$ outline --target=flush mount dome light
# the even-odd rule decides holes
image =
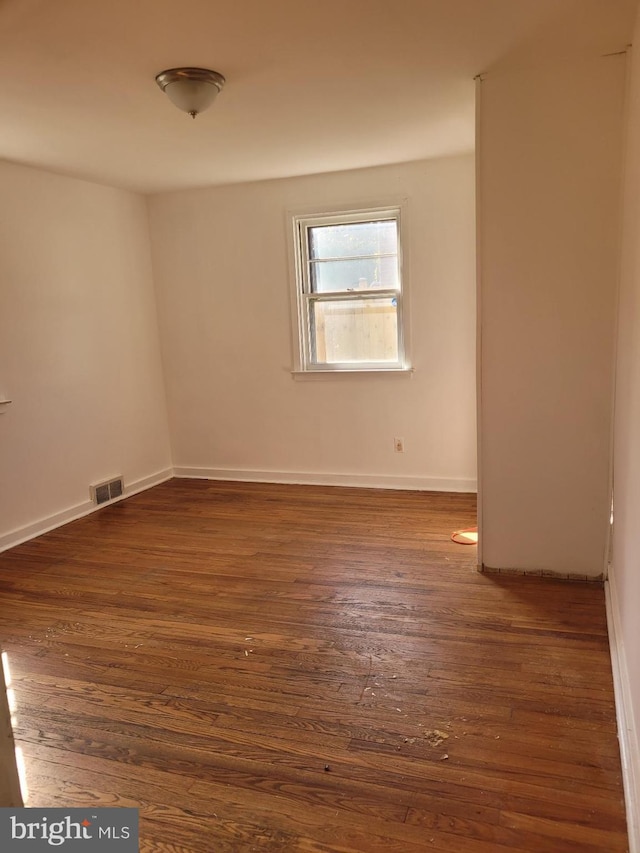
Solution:
[[[225,82],[225,77],[215,71],[199,68],[185,67],[166,70],[157,75],[155,79],[158,85],[176,106],[194,118],[212,104]]]

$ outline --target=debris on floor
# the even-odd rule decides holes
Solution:
[[[431,747],[436,748],[442,744],[445,740],[449,738],[449,734],[437,729],[427,730],[423,733],[423,736],[427,741]]]

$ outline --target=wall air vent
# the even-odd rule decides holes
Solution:
[[[92,501],[98,505],[115,499],[122,496],[124,491],[124,486],[123,479],[121,476],[112,480],[90,486],[90,492]]]

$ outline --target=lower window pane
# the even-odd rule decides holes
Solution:
[[[315,301],[311,302],[312,362],[318,364],[373,362],[398,362],[397,302],[396,298],[386,297],[378,299],[327,301]]]

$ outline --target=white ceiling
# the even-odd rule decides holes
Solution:
[[[618,50],[629,40],[636,0],[226,0],[4,0],[0,0],[0,157],[117,186],[148,192],[331,171],[432,157],[472,150],[474,131],[474,76],[535,44],[574,49]],[[213,107],[195,120],[177,110],[153,82],[158,71],[181,65],[207,66],[224,74],[228,82]]]

